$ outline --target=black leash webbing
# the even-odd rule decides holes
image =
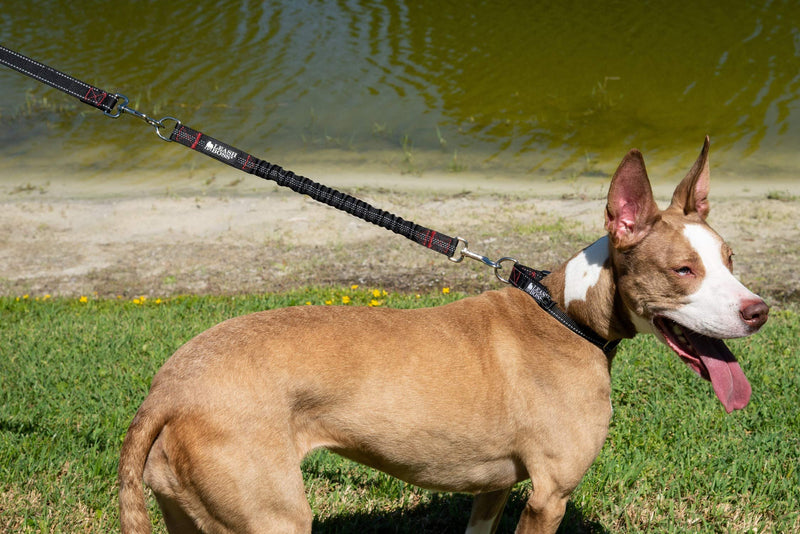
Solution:
[[[0,45],[0,63],[73,96],[77,98],[82,102],[108,113],[113,109],[117,102],[117,96],[109,93],[72,77],[64,73],[4,47]]]
[[[335,190],[255,157],[241,150],[184,125],[178,123],[170,136],[171,140],[204,154],[239,170],[270,180],[301,194],[305,194],[314,199],[408,238],[423,246],[450,257],[454,256],[458,243],[457,239],[416,224],[366,203],[347,194]]]

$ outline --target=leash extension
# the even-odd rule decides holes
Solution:
[[[169,139],[237,169],[274,182],[301,194],[305,194],[316,200],[408,238],[421,245],[452,258],[456,251],[459,240],[419,225],[373,206],[349,195],[335,190],[260,159],[248,153],[184,125],[179,122],[175,127]]]

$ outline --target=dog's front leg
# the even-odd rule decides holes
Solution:
[[[476,494],[474,498],[469,523],[465,534],[494,534],[499,524],[502,513],[509,495],[511,491],[511,487],[504,489],[492,492]]]

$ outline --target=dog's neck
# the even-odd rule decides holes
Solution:
[[[555,302],[577,322],[590,328],[607,340],[613,340],[633,337],[637,331],[631,320],[631,316],[619,294],[612,262],[608,237],[605,236],[577,254],[546,277],[543,281]]]

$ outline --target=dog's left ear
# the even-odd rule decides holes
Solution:
[[[708,156],[710,141],[707,135],[700,154],[689,172],[676,189],[673,195],[670,207],[678,208],[685,214],[696,213],[705,221],[711,208],[708,200],[709,190],[709,165]]]

